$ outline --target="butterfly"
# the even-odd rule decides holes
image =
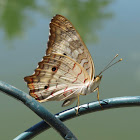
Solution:
[[[101,73],[109,67],[109,64],[99,75],[95,76],[95,72],[94,63],[92,58],[86,46],[82,40],[79,34],[70,21],[61,15],[57,15],[52,18],[50,25],[50,31],[49,40],[47,44],[48,47],[46,51],[46,56],[43,57],[42,61],[38,63],[38,67],[35,69],[35,73],[33,75],[25,77],[24,80],[26,81],[29,88],[30,89],[29,94],[33,97],[39,102],[52,101],[64,101],[62,105],[63,107],[71,104],[78,99],[78,105],[79,103],[79,95],[86,95],[93,92],[98,91],[97,96],[99,101],[99,85],[102,77]]]

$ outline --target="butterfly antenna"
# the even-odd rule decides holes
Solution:
[[[115,60],[117,56],[118,58],[118,54],[115,55],[115,56],[105,67],[99,74],[100,75],[109,68],[119,62],[122,61],[122,58],[112,64],[111,64],[114,60],[114,58]]]

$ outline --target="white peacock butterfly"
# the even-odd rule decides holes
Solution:
[[[123,59],[121,59],[111,65],[112,61],[119,55],[116,55],[112,60],[100,73],[100,74],[95,77],[95,70],[93,61],[91,56],[86,46],[82,40],[80,36],[70,21],[65,18],[66,17],[59,15],[55,15],[51,21],[50,26],[50,34],[48,43],[48,47],[46,51],[46,55],[40,63],[39,61],[39,66],[35,69],[35,73],[33,75],[25,77],[24,79],[27,83],[30,90],[29,94],[33,97],[39,102],[52,101],[56,100],[57,101],[64,101],[62,106],[67,106],[73,103],[77,98],[79,107],[79,95],[86,95],[93,92],[97,91],[97,97],[99,101],[99,85],[102,77],[101,73],[111,66],[117,63]]]

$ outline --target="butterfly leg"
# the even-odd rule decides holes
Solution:
[[[88,94],[84,93],[80,93],[80,95],[83,95],[84,96]]]
[[[77,106],[78,108],[76,110],[76,115],[78,115],[79,111],[80,99],[79,100],[80,93],[78,93],[77,98]]]
[[[99,97],[99,87],[97,87],[97,98],[102,109],[103,109],[103,108],[100,102]]]

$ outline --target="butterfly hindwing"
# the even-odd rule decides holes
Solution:
[[[38,68],[36,69],[34,74],[30,76],[28,76],[24,78],[27,83],[30,90],[30,95],[37,99],[38,101],[42,102],[48,100],[63,100],[71,97],[71,98],[75,97],[75,96],[82,86],[82,84],[84,84],[90,80],[89,76],[87,75],[85,70],[76,62],[68,57],[64,55],[58,54],[53,54],[46,56],[44,56],[42,61],[40,62]]]

